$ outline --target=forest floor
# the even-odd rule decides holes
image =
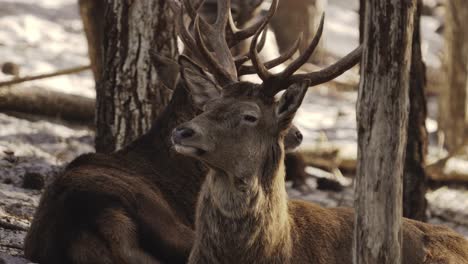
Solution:
[[[43,189],[66,164],[80,154],[94,151],[93,145],[94,133],[90,128],[35,116],[15,113],[0,113],[0,264],[2,259],[2,252],[12,255],[22,255],[23,240],[40,198]],[[88,64],[86,43],[79,14],[76,0],[0,0],[0,64],[9,61],[20,65],[22,75],[33,75]],[[357,137],[356,132],[355,106],[357,95],[355,91],[339,91],[326,86],[320,86],[309,93],[296,118],[296,123],[305,136],[304,146],[298,150],[312,147],[325,142],[336,146],[355,157]],[[433,188],[427,193],[429,222],[447,225],[468,238],[468,191],[465,185],[445,185]],[[325,33],[325,47],[332,58],[340,57],[357,45],[358,33],[357,0],[329,0]],[[94,82],[90,71],[78,74],[64,76],[21,84],[21,86],[44,88],[94,98]],[[436,69],[440,68],[439,54],[442,48],[443,40],[435,31],[440,25],[440,20],[436,15],[423,17],[423,51],[425,60],[429,67]],[[310,193],[305,194],[293,189],[288,182],[288,192],[291,197],[316,202],[326,207],[343,206],[353,206],[353,191],[352,184],[340,192],[314,190]],[[435,120],[437,112],[436,98],[431,96],[429,100],[429,117],[427,123],[430,134],[431,152],[438,152],[436,138],[437,124]],[[316,178],[311,178],[307,181],[312,188],[316,186]],[[0,82],[11,78],[0,73]]]

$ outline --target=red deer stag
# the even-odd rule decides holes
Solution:
[[[305,171],[306,166],[301,155],[298,153],[287,152],[285,160],[286,170],[286,180],[292,182],[292,187],[304,193],[308,193],[312,190],[306,182],[307,175]],[[259,5],[264,1],[261,0],[231,0],[231,9],[232,17],[236,17],[236,22],[240,25],[251,23],[255,15],[259,9]],[[205,18],[208,23],[214,23],[217,16],[217,4],[218,0],[206,0],[202,1],[198,0],[192,0],[194,6],[200,6],[198,13],[201,17]],[[235,46],[231,49],[234,54],[238,55],[244,51],[248,51],[249,46],[247,41]],[[298,48],[301,49],[301,44],[308,41],[303,39],[299,44]],[[296,49],[284,48],[284,50],[290,50],[290,52]],[[278,10],[281,6],[281,2],[278,2]],[[275,13],[274,19],[279,14]],[[188,7],[195,10],[197,8]],[[177,9],[176,12],[180,12]],[[193,10],[191,13],[195,13]]]
[[[182,59],[180,65],[161,57],[155,56],[155,65],[165,85],[173,90],[173,95],[166,109],[156,121],[150,131],[127,147],[110,155],[98,154],[89,154],[78,157],[46,188],[25,241],[25,256],[35,262],[51,264],[80,263],[186,263],[193,243],[194,233],[193,229],[196,199],[207,170],[203,164],[193,159],[180,155],[173,151],[170,141],[171,131],[178,125],[191,119],[200,111],[197,102],[200,98],[189,93],[188,85],[193,87],[199,80],[186,75],[179,76],[179,68],[181,64],[185,72],[201,73],[201,67],[194,65],[187,65]],[[254,34],[261,23],[257,23],[243,30],[228,26],[230,47]],[[194,54],[198,62],[203,64],[191,33],[181,24],[179,28],[181,37]],[[220,93],[201,87],[197,94],[203,93],[203,99],[208,99]],[[299,143],[297,130],[292,129],[289,134],[291,148]],[[217,80],[210,78],[211,85],[218,87]],[[241,56],[238,61],[246,62],[249,56]],[[285,61],[280,58],[269,66]],[[226,41],[221,37],[218,41],[222,46]],[[188,5],[186,11],[195,12]],[[249,67],[243,67],[245,71],[251,71]],[[241,63],[234,67],[241,69]],[[224,30],[220,35],[225,36]]]
[[[318,32],[304,53],[279,74],[271,74],[258,58],[256,42],[267,22],[255,33],[250,50],[250,57],[257,72],[263,81],[261,85],[237,81],[236,67],[224,68],[217,61],[228,62],[233,65],[234,59],[227,50],[215,59],[207,44],[215,41],[210,37],[197,37],[197,43],[210,62],[210,73],[221,77],[225,82],[221,97],[205,103],[203,113],[174,129],[172,139],[174,147],[179,153],[198,159],[210,168],[202,187],[197,204],[195,231],[195,243],[190,255],[189,263],[258,263],[302,263],[335,264],[352,263],[352,240],[354,216],[353,210],[342,208],[327,209],[304,201],[288,200],[285,188],[284,149],[284,136],[297,110],[301,104],[308,87],[329,81],[359,61],[362,51],[359,47],[337,63],[323,70],[307,74],[293,74],[309,58],[318,42],[323,26],[323,17]],[[451,263],[468,264],[468,241],[448,228],[405,219],[403,227],[403,264]],[[193,94],[202,89],[216,89],[209,81],[209,74],[201,71],[182,70],[183,78],[201,80],[193,86],[189,86]],[[196,35],[201,36],[201,19],[197,18],[195,23]],[[197,65],[183,57],[187,70]],[[275,101],[274,97],[280,90],[286,90],[279,101]]]

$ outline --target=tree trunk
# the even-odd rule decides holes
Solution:
[[[355,206],[354,263],[365,264],[374,264],[401,263],[401,257],[402,233],[401,229],[402,219],[402,183],[407,135],[407,124],[409,112],[409,86],[412,38],[415,7],[413,1],[403,0],[366,0],[366,19],[364,39],[364,50],[361,66],[361,82],[359,90],[357,108],[358,138],[358,162]]]
[[[270,24],[275,34],[280,52],[283,53],[291,47],[300,35],[303,32],[303,38],[298,49],[302,53],[307,48],[315,34],[318,27],[323,12],[325,11],[327,0],[280,0],[278,10],[271,20]],[[310,61],[316,63],[320,63],[322,60],[325,52],[323,44],[324,36],[311,57]]]
[[[148,130],[152,122],[165,107],[171,96],[171,91],[163,86],[151,62],[149,53],[155,51],[164,56],[171,58],[175,58],[177,54],[177,42],[175,29],[173,23],[173,15],[166,1],[158,1],[144,0],[136,1],[114,0],[107,0],[105,4],[104,29],[106,36],[103,40],[103,67],[102,77],[97,86],[97,120],[96,151],[101,152],[110,152],[123,147]]]
[[[446,42],[445,60],[447,77],[446,82],[447,84],[440,98],[440,106],[439,123],[445,135],[445,143],[449,151],[453,151],[462,144],[465,136],[468,120],[468,28],[466,24],[468,15],[468,1],[464,0],[451,0],[446,2],[446,19],[445,36]]]
[[[362,43],[363,43],[364,39],[365,27],[365,21],[366,5],[366,0],[358,0],[360,1],[359,10],[359,42]]]
[[[427,114],[425,93],[424,91],[426,82],[425,65],[422,59],[421,47],[420,24],[420,19],[422,7],[422,0],[417,0],[417,7],[414,19],[414,30],[413,37],[409,95],[410,99],[410,109],[408,125],[408,137],[406,151],[403,188],[403,216],[409,218],[421,221],[426,221],[426,214],[427,202],[425,198],[426,188],[425,156],[427,153],[427,132],[425,122]]]

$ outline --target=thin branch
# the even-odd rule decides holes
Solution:
[[[28,231],[28,228],[20,225],[8,222],[1,219],[0,222],[0,227],[6,229],[20,231]]]
[[[85,65],[87,66],[82,66],[61,70],[52,73],[44,74],[33,76],[28,76],[20,78],[17,78],[13,80],[8,81],[0,82],[0,87],[4,87],[9,86],[16,84],[35,80],[49,78],[58,76],[62,75],[66,75],[80,72],[84,71],[89,70],[91,69],[91,65]]]

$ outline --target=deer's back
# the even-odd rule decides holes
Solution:
[[[74,243],[82,238],[84,234],[96,234],[99,239],[102,226],[112,226],[112,221],[108,211],[118,211],[131,221],[135,229],[135,237],[130,238],[152,243],[164,232],[170,233],[174,226],[181,225],[190,225],[179,208],[174,208],[165,198],[165,194],[155,183],[160,175],[149,166],[140,164],[145,161],[133,161],[115,155],[87,154],[76,159],[49,185],[44,193],[25,241],[25,255],[32,260],[44,263],[70,263],[70,250],[74,248]],[[152,237],[147,233],[156,232]],[[123,216],[115,215],[117,220]],[[109,243],[103,239],[101,244]],[[89,246],[83,250],[90,250]],[[93,244],[91,239],[89,245]],[[103,246],[104,250],[109,250]]]
[[[292,221],[293,251],[293,257],[291,263],[303,263],[334,264],[352,263],[352,249],[354,217],[354,210],[347,208],[323,208],[315,204],[301,201],[291,200],[288,205]],[[403,264],[434,263],[468,264],[468,242],[458,234],[448,228],[429,224],[407,219],[403,220]]]

